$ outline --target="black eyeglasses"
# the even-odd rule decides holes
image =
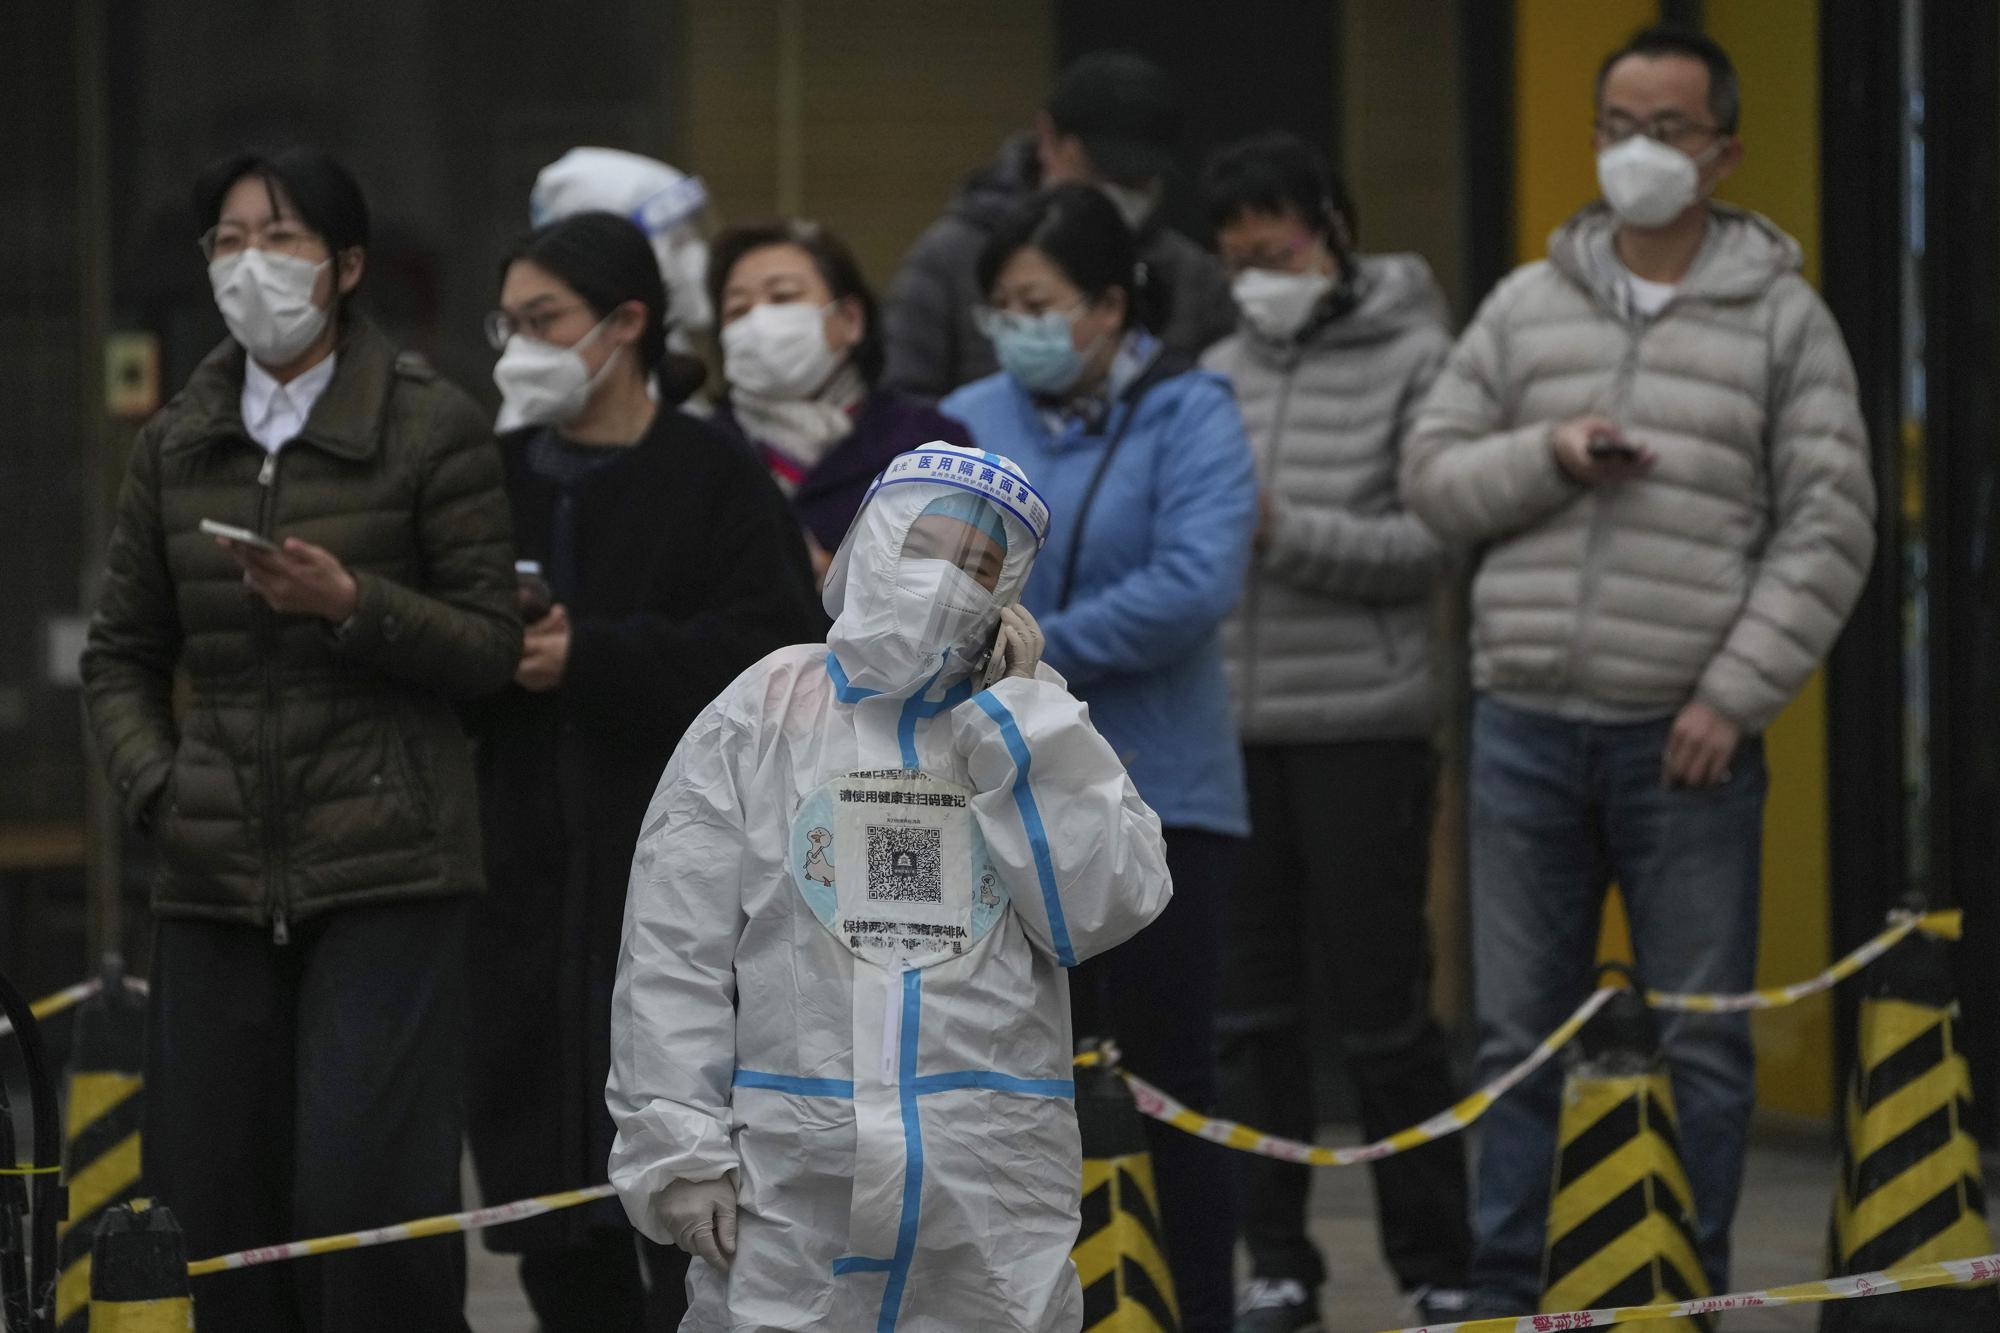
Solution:
[[[1679,147],[1705,136],[1711,138],[1729,133],[1719,126],[1691,121],[1675,113],[1664,113],[1644,121],[1616,112],[1600,115],[1594,122],[1594,127],[1599,136],[1612,143],[1618,143],[1640,134],[1666,145]]]

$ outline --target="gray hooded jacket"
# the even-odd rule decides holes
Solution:
[[[1397,472],[1404,432],[1451,347],[1445,304],[1423,259],[1406,254],[1356,258],[1353,308],[1295,342],[1275,343],[1246,328],[1213,347],[1202,363],[1233,382],[1272,513],[1241,604],[1223,630],[1241,737],[1249,743],[1311,742],[1425,736],[1432,726],[1435,706],[1431,593],[1445,562],[1444,547],[1397,498]]]
[[[1857,598],[1873,553],[1875,500],[1850,359],[1828,309],[1800,275],[1800,248],[1762,216],[1716,204],[1697,261],[1669,304],[1650,320],[1628,310],[1610,211],[1601,202],[1585,209],[1551,237],[1548,260],[1521,267],[1491,294],[1454,351],[1420,415],[1404,458],[1404,497],[1441,535],[1482,548],[1472,594],[1475,685],[1536,711],[1609,721],[1664,716],[1697,698],[1753,733],[1766,728],[1825,656]],[[1651,473],[1618,486],[1581,489],[1557,466],[1548,441],[1555,424],[1584,414],[1605,414],[1660,457]]]

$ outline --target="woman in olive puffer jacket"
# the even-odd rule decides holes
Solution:
[[[205,1255],[454,1210],[461,1128],[459,1063],[465,897],[482,882],[472,768],[451,700],[495,691],[511,678],[521,647],[501,465],[483,415],[469,398],[347,306],[365,261],[366,209],[353,178],[320,152],[298,149],[222,163],[195,190],[216,299],[232,334],[135,440],[83,669],[95,741],[130,817],[153,836],[159,854],[142,1168],[149,1192],[172,1206],[195,1255]],[[196,1284],[205,1327],[462,1329],[463,1244],[433,1240],[221,1275]],[[249,531],[235,542],[203,531],[204,520]]]

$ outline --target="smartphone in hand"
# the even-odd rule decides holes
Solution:
[[[1586,451],[1591,458],[1599,461],[1632,462],[1639,457],[1639,447],[1617,437],[1605,434],[1591,436],[1586,445]]]
[[[224,523],[211,519],[201,519],[199,529],[202,533],[248,547],[267,552],[275,552],[279,549],[273,541],[246,528]]]
[[[978,687],[980,692],[989,689],[1006,676],[1010,665],[1010,655],[1007,650],[1008,646],[1004,621],[996,626],[993,644]]]

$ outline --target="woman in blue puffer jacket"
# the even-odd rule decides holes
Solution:
[[[1021,600],[1046,632],[1045,660],[1065,676],[1162,821],[1176,897],[1161,918],[1137,937],[1072,974],[1077,1033],[1115,1037],[1130,1067],[1188,1104],[1205,1109],[1214,1095],[1212,1028],[1226,891],[1235,879],[1248,823],[1245,787],[1217,630],[1241,594],[1258,510],[1254,465],[1230,389],[1222,378],[1173,363],[1147,329],[1147,293],[1132,234],[1106,195],[1087,186],[1062,186],[1035,194],[993,232],[979,260],[978,277],[990,305],[977,316],[1004,370],[955,391],[939,409],[968,426],[983,448],[1014,458],[1033,477],[1058,518]],[[1152,1139],[1167,1248],[1187,1333],[1229,1328],[1233,1233],[1229,1173],[1221,1154],[1169,1129]]]

